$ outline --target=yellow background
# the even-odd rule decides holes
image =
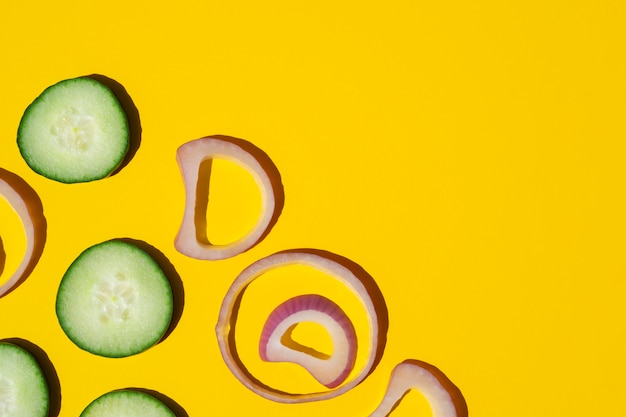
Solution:
[[[147,387],[173,398],[190,416],[229,415],[288,416],[367,416],[381,400],[393,365],[409,357],[437,365],[463,391],[472,417],[625,415],[626,330],[624,324],[626,132],[626,2],[616,0],[518,1],[244,2],[181,0],[177,2],[42,0],[3,3],[0,14],[0,166],[23,177],[40,195],[48,223],[48,238],[40,262],[28,280],[0,301],[0,338],[18,337],[30,340],[46,352],[58,372],[62,394],[61,417],[77,416],[90,401],[109,390],[125,387]],[[377,280],[389,310],[388,343],[380,365],[364,383],[336,400],[288,406],[264,400],[236,381],[221,359],[213,331],[220,303],[233,278],[247,265],[276,251],[300,247],[322,248],[345,256],[360,264]],[[160,249],[173,264],[184,282],[185,304],[179,324],[166,340],[143,354],[119,360],[99,358],[78,349],[67,339],[56,321],[54,302],[59,281],[71,261],[87,246],[119,236],[143,240]],[[218,262],[198,261],[179,254],[172,245],[184,210],[184,191],[174,152],[184,142],[211,134],[229,135],[250,141],[269,154],[281,173],[285,194],[284,212],[265,241],[241,256]],[[143,131],[140,149],[127,166],[114,177],[88,184],[64,185],[39,177],[23,162],[14,140],[23,110],[45,87],[63,79],[94,73],[106,75],[124,86],[138,108]],[[235,182],[243,187],[222,187],[221,232],[235,234],[255,218],[255,193],[241,170],[225,165],[216,173],[216,184]],[[19,223],[4,202],[0,203],[0,233],[6,254],[5,280],[23,245]],[[266,312],[281,281],[266,280],[247,308]],[[392,415],[410,416],[424,409],[418,396],[410,395]],[[306,386],[288,369],[272,376],[285,387]],[[357,328],[367,325],[357,316]]]

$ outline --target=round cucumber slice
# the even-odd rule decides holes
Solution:
[[[141,391],[130,389],[123,389],[107,393],[97,398],[88,405],[80,415],[80,417],[176,417],[173,411],[157,398],[151,395]]]
[[[12,343],[0,341],[0,416],[15,417],[47,417],[50,405],[50,393],[45,375],[35,357],[26,350]]]
[[[134,244],[119,240],[110,240],[90,247],[80,254],[70,266],[62,279],[58,290],[56,302],[56,311],[59,323],[66,334],[78,347],[91,353],[106,357],[126,357],[142,352],[156,344],[167,331],[173,316],[173,295],[170,283],[166,275],[154,258]]]
[[[65,183],[87,182],[104,178],[111,174],[122,164],[130,145],[130,131],[128,118],[121,104],[113,92],[104,84],[89,77],[79,77],[61,81],[45,89],[26,109],[19,125],[17,136],[17,145],[26,163],[36,172],[50,179]]]

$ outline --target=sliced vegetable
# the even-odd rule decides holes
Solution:
[[[25,349],[14,344],[4,341],[0,341],[0,416],[15,417],[47,417],[50,406],[50,393],[45,375],[39,364],[33,355]]]
[[[35,172],[50,179],[65,183],[87,182],[107,177],[121,165],[129,148],[130,134],[128,118],[116,96],[106,85],[90,77],[79,77],[61,81],[45,89],[26,109],[19,125],[17,136],[17,143],[24,160]]]
[[[271,362],[291,362],[301,365],[306,369],[321,383],[329,388],[335,388],[345,381],[354,366],[357,349],[356,333],[353,324],[340,307],[326,297],[314,294],[308,294],[292,298],[281,304],[271,313],[266,322],[262,332],[259,349],[260,356],[263,360]],[[316,323],[324,327],[331,337],[333,344],[333,353],[328,357],[320,357],[297,343],[291,337],[291,332],[299,323],[308,322]]]
[[[387,313],[382,295],[372,278],[360,267],[347,259],[328,252],[306,249],[301,249],[275,253],[254,263],[242,271],[234,281],[223,299],[216,327],[216,335],[222,356],[226,364],[237,379],[248,388],[263,397],[277,402],[294,403],[324,400],[336,397],[348,391],[363,381],[373,370],[380,359],[386,341]],[[308,393],[289,393],[265,385],[249,373],[239,358],[234,337],[237,317],[237,310],[247,286],[253,281],[269,270],[292,264],[306,265],[317,269],[340,281],[352,290],[362,303],[368,315],[370,327],[370,332],[367,347],[367,357],[364,365],[355,376],[336,388],[327,391]]]
[[[4,197],[20,218],[26,235],[26,250],[20,264],[10,277],[0,287],[0,297],[5,295],[17,287],[30,273],[39,259],[42,252],[46,233],[46,222],[40,200],[33,189],[22,179],[16,175],[0,168],[0,196]]]
[[[184,182],[186,198],[184,215],[181,226],[175,240],[175,247],[181,253],[193,258],[205,260],[219,260],[235,256],[255,246],[268,233],[282,210],[282,187],[278,171],[267,155],[250,143],[239,139],[220,136],[210,136],[184,143],[177,151],[177,159]],[[262,211],[255,225],[247,234],[237,241],[224,245],[211,244],[205,234],[206,218],[202,211],[203,203],[199,201],[198,192],[209,185],[199,182],[202,162],[217,158],[224,158],[240,165],[251,173],[260,189],[262,202]]]
[[[132,389],[123,389],[106,393],[91,402],[83,411],[79,417],[176,417],[175,413],[164,403],[154,396],[143,391]]]
[[[142,352],[156,344],[166,332],[172,318],[173,310],[173,298],[172,289],[167,277],[157,262],[146,252],[135,245],[121,240],[112,240],[94,245],[80,254],[67,270],[60,283],[56,303],[56,311],[59,323],[66,334],[78,347],[94,354],[107,357],[125,357]]]
[[[412,389],[419,391],[429,403],[434,417],[468,417],[467,405],[459,389],[437,368],[427,363],[415,360],[406,360],[396,366],[392,372],[388,388],[382,401],[370,417],[383,417],[388,416],[405,395]]]

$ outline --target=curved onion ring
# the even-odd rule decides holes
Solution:
[[[40,200],[33,189],[22,179],[15,174],[0,168],[0,195],[4,197],[20,218],[26,235],[26,250],[21,262],[9,279],[0,286],[0,298],[10,292],[26,279],[34,267],[42,252],[45,239],[46,222]]]
[[[224,297],[215,330],[221,354],[226,364],[237,379],[248,388],[264,398],[283,403],[298,403],[330,399],[345,393],[359,384],[372,372],[380,360],[386,341],[386,333],[388,325],[387,311],[382,294],[371,277],[357,265],[346,259],[328,252],[308,249],[301,249],[279,252],[261,259],[244,269],[234,281]],[[368,356],[364,366],[353,379],[333,390],[312,393],[298,394],[286,392],[266,386],[250,374],[241,361],[237,352],[235,340],[235,328],[238,308],[246,288],[253,281],[264,273],[272,269],[292,265],[299,264],[313,267],[337,279],[350,288],[361,301],[368,315],[370,327]]]
[[[185,185],[186,198],[184,215],[181,226],[175,239],[175,247],[179,252],[196,259],[209,260],[219,260],[233,257],[255,246],[268,233],[280,214],[284,198],[278,170],[268,156],[249,142],[240,139],[224,136],[211,136],[194,140],[181,145],[177,151],[177,159]],[[200,184],[201,165],[204,161],[216,158],[222,158],[236,163],[250,172],[261,191],[262,205],[261,214],[253,228],[239,240],[226,245],[212,245],[199,229],[205,229],[206,219],[201,209],[203,203],[198,202],[198,190],[206,184]]]
[[[315,294],[306,294],[289,299],[274,309],[266,321],[262,331],[259,346],[259,354],[262,360],[270,362],[289,362],[298,364],[307,369],[312,376],[328,388],[335,388],[345,381],[354,366],[357,349],[357,341],[356,334],[353,324],[341,308],[328,298]],[[333,352],[331,356],[320,357],[319,353],[310,348],[300,345],[291,338],[291,332],[299,324],[304,322],[312,322],[323,326],[330,336],[333,343]]]
[[[430,404],[434,417],[468,417],[467,405],[459,389],[437,368],[425,362],[409,359],[397,365],[392,372],[388,388],[382,401],[369,417],[384,417],[389,415],[405,395],[412,389],[420,391]]]

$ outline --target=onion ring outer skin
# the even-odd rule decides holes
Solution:
[[[380,404],[369,417],[385,417],[389,415],[407,392],[414,389],[422,393],[429,403],[433,413],[433,417],[468,417],[467,405],[463,396],[460,391],[438,368],[425,362],[409,359],[397,364],[392,372],[387,390]]]
[[[234,281],[224,297],[215,330],[219,347],[224,361],[234,375],[243,385],[264,398],[281,403],[300,403],[331,399],[345,393],[359,384],[374,370],[382,354],[386,340],[387,317],[384,302],[380,303],[381,299],[374,300],[370,294],[371,289],[348,267],[333,259],[336,255],[316,250],[298,249],[275,253],[259,260],[244,269]],[[295,264],[306,265],[317,269],[337,279],[350,288],[363,304],[368,314],[370,326],[368,358],[364,366],[352,379],[333,390],[310,393],[290,393],[266,386],[250,374],[241,362],[236,350],[234,333],[237,310],[246,287],[257,278],[269,270]],[[380,293],[375,297],[383,297]]]
[[[183,219],[175,240],[175,247],[180,253],[196,259],[207,260],[220,260],[230,258],[248,250],[260,242],[269,231],[275,222],[282,209],[283,194],[280,176],[276,167],[266,154],[247,141],[226,136],[209,136],[187,142],[178,148],[176,156],[185,186],[185,209]],[[261,192],[262,206],[261,213],[255,225],[246,235],[234,242],[224,245],[213,245],[205,238],[199,240],[196,219],[198,185],[201,165],[205,160],[220,158],[231,161],[244,168],[252,175]]]
[[[20,177],[10,172],[0,168],[0,195],[4,197],[19,217],[22,223],[26,237],[26,250],[21,262],[9,279],[4,282],[0,287],[0,297],[7,295],[26,279],[34,267],[40,256],[43,250],[45,238],[46,222],[40,200],[34,190]]]

